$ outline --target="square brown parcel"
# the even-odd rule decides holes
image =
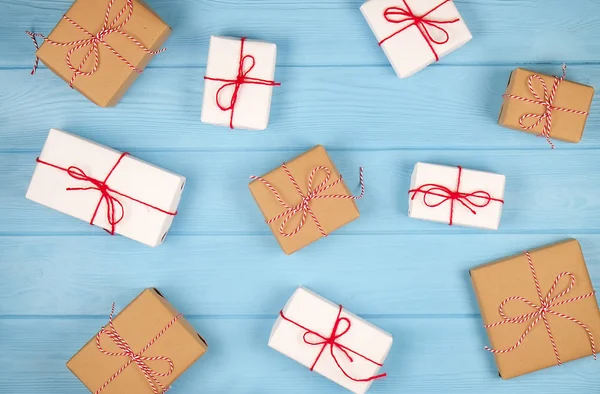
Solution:
[[[506,96],[511,95],[533,100],[537,100],[529,88],[528,83],[529,76],[538,75],[545,81],[550,96],[553,86],[556,77],[518,68],[511,73],[510,78],[504,97],[499,119],[499,124],[508,128],[540,135],[544,128],[545,120],[541,121],[538,125],[530,130],[524,129],[520,124],[520,118],[526,114],[544,115],[545,106],[541,104],[531,103]],[[558,88],[552,106],[589,113],[594,93],[593,87],[566,80],[562,80]],[[576,143],[581,140],[588,115],[566,112],[559,110],[553,110],[550,137],[559,140]],[[542,84],[534,78],[532,85],[538,96],[544,100],[544,92]],[[531,118],[524,121],[526,126],[535,123],[539,118]]]
[[[353,199],[317,198],[309,202],[311,208],[326,234],[330,233],[356,219],[360,216],[356,203]],[[290,161],[285,163],[304,195],[307,194],[308,184],[311,173],[316,167],[323,166],[327,167],[331,174],[328,184],[335,182],[341,176],[322,145],[318,145]],[[323,237],[309,213],[304,225],[296,234],[289,236],[285,236],[280,232],[280,228],[285,218],[281,218],[269,225],[281,247],[286,254],[291,254]],[[287,210],[277,199],[273,192],[259,180],[254,180],[249,185],[250,190],[264,216],[267,221],[283,213]],[[302,198],[283,168],[279,167],[265,175],[262,178],[275,188],[280,195],[282,200],[289,206],[294,207],[302,202]],[[352,195],[345,183],[341,181],[319,195]],[[290,218],[285,227],[284,233],[292,233],[301,221],[302,217],[302,209]],[[324,171],[318,171],[313,182],[313,189],[326,179]]]
[[[593,289],[579,242],[573,239],[530,251],[531,260],[539,282],[542,299],[547,296],[558,276],[566,272],[574,276],[575,284],[569,292],[551,302],[551,310],[578,320],[588,328],[597,344],[600,339],[600,313]],[[534,278],[526,254],[521,254],[475,268],[470,271],[472,282],[479,304],[484,325],[488,325],[503,321],[499,311],[500,304],[509,297],[523,297],[539,307],[541,303],[536,288]],[[502,378],[507,379],[559,364],[550,339],[541,315],[537,314],[521,322],[504,324],[486,329],[492,349],[500,350],[509,349],[516,344],[527,328],[539,317],[539,321],[524,338],[520,345],[510,352],[495,354],[496,365]],[[590,338],[584,328],[575,322],[548,312],[546,316],[560,359],[563,363],[591,355],[592,349]],[[504,311],[507,317],[511,318],[540,311],[522,301],[513,299],[505,304]],[[566,273],[559,281],[550,298],[554,298],[569,287],[571,279]],[[559,305],[554,304],[581,296],[587,297]]]
[[[155,376],[159,383],[166,389],[207,350],[207,344],[184,317],[180,317],[170,327],[166,328],[178,314],[174,307],[155,289],[151,288],[145,290],[114,318],[114,329],[130,347],[133,352],[144,357],[167,357],[172,361],[174,368],[172,373],[165,377]],[[102,388],[101,394],[122,394],[126,393],[145,394],[153,394],[152,387],[138,365],[125,355],[106,355],[99,350],[95,336],[76,354],[67,362],[67,366],[82,382],[93,393]],[[107,333],[100,336],[100,343],[105,352],[120,353],[124,352]],[[170,367],[168,361],[162,360],[144,361],[149,368],[159,373],[167,373]],[[165,332],[142,353],[143,348],[163,331]],[[123,371],[111,380],[116,373],[128,362],[131,362]],[[155,382],[159,393],[163,392]],[[110,329],[109,325],[104,329]]]
[[[75,79],[73,87],[94,103],[102,107],[115,106],[138,77],[138,72],[132,69],[105,45],[101,41],[98,45],[99,55],[99,64],[96,72],[92,76],[78,75]],[[133,10],[132,17],[120,30],[132,36],[148,49],[152,51],[159,49],[171,33],[171,28],[142,1],[132,0]],[[95,35],[103,29],[105,15],[110,0],[76,0],[65,15],[89,32]],[[68,83],[75,73],[69,68],[66,60],[68,52],[76,46],[59,46],[44,42],[36,53],[37,57],[52,71]],[[152,58],[152,54],[147,53],[131,40],[118,32],[113,32],[104,37],[105,42],[139,70],[143,70]],[[62,43],[90,39],[89,35],[79,29],[63,17],[48,37],[52,41]],[[91,43],[75,51],[72,55],[72,65],[77,68],[92,47]],[[126,0],[116,0],[111,8],[109,24],[117,17],[126,4]],[[94,63],[94,54],[92,53],[83,67],[83,71],[92,71]],[[128,14],[127,10],[115,25],[117,26],[124,22]]]

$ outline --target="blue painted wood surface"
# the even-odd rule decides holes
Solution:
[[[166,53],[157,57],[116,109],[97,109],[43,67],[35,78],[28,73],[34,55],[25,28],[48,33],[69,5],[70,0],[4,0],[0,2],[0,358],[0,393],[71,394],[87,392],[63,363],[106,321],[112,300],[123,306],[145,287],[156,286],[186,315],[211,345],[208,354],[175,384],[172,393],[259,394],[344,393],[340,388],[269,349],[266,344],[275,315],[298,284],[306,285],[392,332],[396,340],[386,367],[390,377],[374,384],[371,393],[598,393],[600,364],[589,358],[505,382],[497,376],[491,355],[482,349],[487,342],[467,275],[470,267],[529,248],[574,236],[581,241],[593,282],[600,287],[600,97],[596,97],[582,143],[574,145],[560,143],[553,153],[541,139],[497,126],[496,119],[509,71],[520,64],[545,73],[557,73],[563,60],[570,64],[568,78],[600,87],[600,3],[596,0],[503,0],[455,1],[475,36],[470,44],[408,80],[397,79],[359,12],[360,0],[147,0],[175,28]],[[23,198],[37,157],[50,127],[63,128],[133,154],[187,176],[189,182],[167,243],[153,250],[120,237],[111,238],[93,227],[29,202]],[[361,219],[289,258],[281,253],[246,188],[248,175],[261,174],[317,143],[325,144],[351,187],[356,187],[357,167],[366,167],[367,197],[359,203]],[[284,82],[274,93],[271,125],[265,132],[232,131],[199,123],[209,34],[245,35],[278,43],[277,80]],[[499,172],[507,175],[506,209],[499,232],[486,232],[412,220],[406,217],[408,180],[415,161],[427,161]]]

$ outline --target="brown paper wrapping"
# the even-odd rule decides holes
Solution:
[[[168,301],[155,289],[146,289],[114,318],[115,329],[134,351],[138,352],[166,326],[178,313]],[[158,377],[159,382],[166,388],[207,351],[207,345],[186,319],[182,317],[166,331],[143,355],[148,357],[157,356],[169,357],[174,363],[174,372],[167,377]],[[67,366],[91,392],[95,392],[128,361],[127,357],[107,356],[98,351],[95,335],[84,347],[67,362]],[[145,377],[136,364],[132,363],[121,374],[102,390],[102,394],[122,394],[126,393],[145,394],[153,394],[153,390]],[[109,337],[103,334],[101,343],[105,351],[122,352]],[[146,365],[163,374],[169,370],[169,365],[163,361],[148,361]]]
[[[497,308],[502,301],[511,296],[522,296],[535,304],[540,305],[532,274],[525,253],[514,256],[470,270],[473,285],[480,307],[484,325],[495,323],[502,320]],[[556,278],[562,272],[570,272],[576,277],[576,284],[572,290],[556,302],[591,293],[593,289],[581,249],[578,241],[571,239],[553,245],[530,251],[543,296],[547,294]],[[496,364],[502,378],[507,379],[552,366],[558,364],[544,322],[540,321],[525,338],[521,346],[511,352],[495,355]],[[563,363],[587,356],[592,354],[589,338],[584,329],[576,323],[547,313],[550,327]],[[591,297],[554,307],[553,310],[575,318],[587,325],[592,332],[596,343],[600,342],[600,311],[595,297]],[[498,350],[512,347],[533,320],[520,324],[506,324],[486,329],[491,347]],[[505,313],[509,316],[517,316],[535,310],[519,301],[512,301],[505,306]],[[553,294],[557,295],[568,286],[570,279],[563,277]]]
[[[543,114],[545,110],[544,106],[508,97],[504,97],[499,119],[499,124],[508,128],[538,134],[543,132],[545,121],[530,130],[523,129],[520,125],[519,120],[526,113]],[[559,107],[582,111],[589,112],[595,88],[563,79],[558,88],[553,105]],[[588,115],[583,115],[554,110],[552,114],[552,125],[550,137],[554,139],[576,143],[581,140]],[[555,77],[518,68],[512,72],[505,94],[536,100],[529,88],[527,81],[530,76],[536,74],[541,76],[547,85],[549,95],[553,86]],[[539,81],[534,80],[533,85],[539,97],[543,98],[543,87]],[[533,124],[537,118],[530,118],[525,121],[525,125]]]
[[[79,75],[72,86],[93,102],[102,107],[115,106],[120,100],[138,76],[138,73],[131,69],[104,45],[100,43],[99,48],[100,63],[97,72],[91,76]],[[171,29],[144,2],[133,0],[133,16],[122,30],[134,37],[150,50],[158,50],[170,35]],[[98,33],[102,28],[109,0],[76,0],[65,15],[75,21],[92,34]],[[68,83],[73,75],[66,62],[67,53],[73,47],[60,47],[44,42],[36,54],[45,65]],[[118,33],[113,33],[106,36],[105,41],[130,62],[139,69],[144,69],[153,56],[145,52],[130,40]],[[66,42],[89,38],[90,37],[66,20],[62,17],[48,38],[57,42]],[[77,68],[91,46],[76,51],[72,56],[72,64]],[[127,2],[123,0],[116,0],[111,10],[111,21],[115,18]],[[84,67],[84,71],[92,70],[94,61],[93,54]],[[119,20],[124,21],[125,15]]]
[[[328,234],[356,219],[360,216],[358,209],[354,200],[350,199],[317,199],[312,201],[310,205],[324,230]],[[323,165],[331,171],[330,183],[336,181],[340,175],[323,146],[319,145],[286,163],[286,165],[299,185],[303,193],[307,192],[309,176],[314,168]],[[319,240],[322,236],[315,223],[309,215],[302,229],[294,235],[289,237],[284,237],[279,231],[283,218],[269,225],[281,247],[286,254],[293,253],[315,241]],[[267,221],[287,210],[277,200],[272,192],[257,179],[250,183],[249,188],[264,216]],[[283,200],[290,206],[294,206],[300,203],[302,199],[298,193],[287,175],[280,166],[262,177],[267,181],[279,192]],[[329,194],[352,195],[343,181],[324,192],[324,195]],[[286,225],[286,232],[292,232],[301,220],[302,213],[298,212]],[[316,176],[313,182],[313,188],[323,181],[325,177],[324,172],[320,171]]]

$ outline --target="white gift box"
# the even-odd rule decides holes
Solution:
[[[375,379],[386,375],[377,375],[392,346],[392,336],[388,333],[342,308],[342,307],[300,286],[285,305],[274,325],[269,341],[270,347],[302,364],[318,373],[349,390],[357,394],[364,394]],[[327,338],[335,337],[335,345],[326,344]]]
[[[413,218],[464,226],[496,230],[499,226],[502,213],[505,184],[505,175],[472,170],[455,167],[423,163],[417,163],[412,174],[409,196],[409,216]]]
[[[452,0],[368,0],[361,7],[361,11],[393,67],[398,77],[403,78],[410,76],[464,45],[473,37]],[[414,19],[423,16],[422,23]]]
[[[26,197],[33,201],[71,216],[94,224],[116,234],[122,235],[153,247],[163,243],[175,215],[185,183],[185,178],[104,146],[63,131],[51,129],[36,166]]]
[[[201,122],[228,127],[255,130],[266,130],[269,121],[273,87],[279,84],[274,81],[277,49],[276,44],[260,41],[227,37],[211,36],[206,72]],[[237,83],[238,76],[243,83]]]

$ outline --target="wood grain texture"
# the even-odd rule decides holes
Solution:
[[[385,369],[391,376],[374,383],[372,393],[395,394],[399,392],[456,393],[509,393],[528,394],[532,392],[548,394],[577,393],[594,393],[598,386],[597,363],[589,357],[510,381],[503,381],[497,374],[491,356],[483,348],[487,341],[479,318],[436,318],[432,319],[412,318],[400,319],[377,318],[369,320],[394,335],[394,346],[386,362]],[[259,319],[236,319],[192,318],[191,322],[209,343],[208,353],[173,385],[172,393],[259,394],[295,394],[322,393],[343,394],[345,390],[270,349],[266,346],[274,317]],[[64,363],[106,322],[105,318],[88,319],[48,319],[1,320],[0,333],[10,332],[20,347],[15,347],[12,342],[0,342],[0,367],[8,367],[15,372],[3,377],[2,392],[38,394],[42,386],[44,394],[74,394],[86,391],[75,377],[64,367]]]
[[[39,151],[50,127],[63,128],[117,148],[129,150],[150,149],[288,149],[318,142],[331,147],[361,149],[394,148],[411,149],[452,148],[476,149],[501,148],[533,148],[549,152],[547,144],[543,140],[532,135],[500,127],[497,122],[503,94],[511,71],[516,66],[481,67],[458,66],[454,67],[431,67],[408,79],[402,80],[396,78],[391,67],[315,68],[278,68],[275,78],[283,84],[274,89],[270,126],[265,132],[236,131],[200,123],[204,69],[151,69],[142,75],[117,108],[99,109],[49,71],[43,70],[33,77],[25,70],[0,70],[0,86],[19,86],[19,89],[0,89],[0,99],[3,109],[0,113],[0,151],[15,150]],[[578,144],[557,143],[558,149],[600,148],[600,100],[597,93],[582,141]],[[567,74],[571,80],[600,87],[600,65],[570,67]],[[534,66],[536,71],[553,74],[561,71],[559,65]]]

